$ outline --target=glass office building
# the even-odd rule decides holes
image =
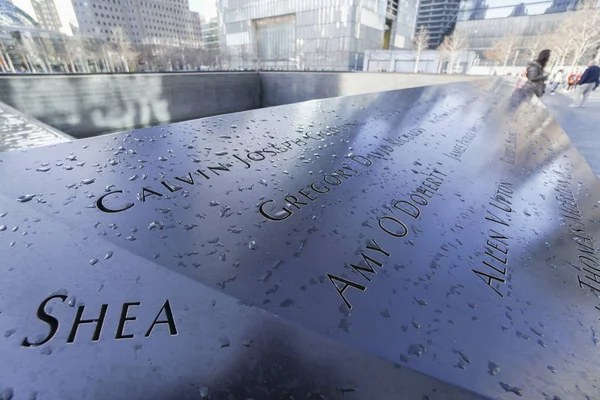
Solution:
[[[418,0],[220,0],[218,4],[222,30],[222,57],[224,65],[229,68],[296,69],[303,70],[347,70],[362,69],[364,51],[385,48],[410,48],[414,30]]]
[[[460,4],[460,0],[420,0],[417,22],[417,30],[422,26],[428,30],[429,34],[429,48],[436,48],[442,43],[445,36],[451,33],[456,22]]]

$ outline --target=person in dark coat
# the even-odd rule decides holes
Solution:
[[[593,90],[595,90],[600,84],[600,67],[597,66],[595,60],[589,62],[588,67],[581,76],[577,85],[577,89],[574,101],[569,107],[585,107],[585,103]]]
[[[547,49],[540,52],[537,59],[529,63],[527,69],[527,81],[526,85],[528,89],[532,91],[539,97],[543,95],[545,91],[545,81],[547,80],[548,76],[544,73],[544,69],[550,57],[551,51]]]

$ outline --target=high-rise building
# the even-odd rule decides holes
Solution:
[[[456,23],[460,7],[460,0],[421,0],[418,11],[416,29],[420,29],[423,25],[429,32],[430,41],[429,42],[429,47],[434,48],[440,45],[443,40],[444,36],[448,34],[452,30]]]
[[[204,49],[219,49],[220,33],[218,18],[214,17],[207,20],[201,17],[200,22],[201,29],[202,33],[202,43]]]
[[[39,24],[42,28],[50,31],[59,32],[62,26],[55,4],[53,0],[30,0],[35,13],[37,20]]]
[[[74,8],[82,35],[93,36],[112,42],[118,42],[123,37],[133,44],[148,45],[164,45],[191,48],[198,48],[201,44],[201,31],[199,14],[189,10],[189,0],[73,0]]]
[[[487,10],[488,10],[488,5],[486,4],[486,0],[466,0],[461,2],[460,7],[459,13],[458,20],[474,20],[485,19]]]
[[[0,26],[12,27],[15,26],[20,27],[24,27],[39,28],[39,24],[28,14],[12,3],[12,1],[4,0],[0,0]]]
[[[520,3],[520,4],[515,5],[510,15],[509,16],[511,17],[522,16],[527,14],[527,9],[524,3]]]
[[[415,24],[418,0],[258,0],[219,0],[218,5],[222,39],[221,53],[224,67],[235,68],[257,67],[269,69],[325,69],[346,70],[361,69],[364,50],[388,48],[410,48]]]
[[[577,8],[578,0],[553,0],[551,6],[547,8],[545,12],[546,14],[551,13],[556,13],[575,10]]]
[[[219,19],[215,17],[208,20],[200,19],[200,27],[202,30],[202,52],[205,56],[203,61],[205,66],[215,67],[219,66],[221,53],[220,49],[221,47],[220,43],[221,37],[219,27]]]

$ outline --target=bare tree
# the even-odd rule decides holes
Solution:
[[[420,58],[422,51],[428,48],[428,43],[430,38],[428,30],[422,24],[418,32],[415,36],[413,40],[413,49],[415,53],[415,60],[414,73],[418,72]]]
[[[500,63],[505,67],[506,67],[511,56],[515,54],[517,44],[520,37],[517,33],[509,33],[501,39],[494,43],[494,46],[484,52],[486,59]]]
[[[571,68],[571,72],[585,55],[591,50],[596,48],[600,43],[600,9],[596,4],[596,0],[581,0],[576,11],[569,12],[567,16],[563,21],[557,31],[559,39],[569,43],[573,54]]]
[[[446,55],[449,60],[449,66],[447,70],[449,74],[452,74],[454,71],[456,61],[458,56],[460,52],[468,50],[469,44],[465,33],[461,31],[455,30],[450,36],[446,36],[443,41],[439,48],[442,54]]]
[[[11,58],[7,50],[3,40],[0,39],[0,59],[2,62],[6,73],[7,72],[15,72],[14,66],[12,62]]]
[[[558,69],[562,69],[567,59],[571,54],[573,50],[575,38],[571,33],[576,27],[576,20],[567,18],[551,33],[545,36],[540,47],[548,48],[552,50],[551,59],[551,66],[550,70]],[[537,51],[532,54],[531,59],[534,59],[537,54]]]
[[[528,52],[529,59],[532,60],[535,58],[541,47],[543,43],[543,37],[540,35],[536,35],[531,38],[529,43],[528,44],[529,49]]]
[[[90,50],[86,44],[86,38],[79,36],[67,37],[69,36],[63,36],[64,53],[60,56],[64,64],[66,62],[70,68],[72,73],[78,73],[77,65],[80,65],[81,72],[90,72],[88,64],[88,60],[95,57],[95,50]]]
[[[248,69],[249,65],[252,61],[253,55],[249,45],[247,44],[243,44],[240,49],[239,54],[239,56],[242,62],[243,69]]]
[[[130,65],[136,63],[139,55],[134,49],[129,39],[125,34],[121,28],[117,28],[114,34],[115,38],[115,49],[119,57],[125,72],[130,72]]]

